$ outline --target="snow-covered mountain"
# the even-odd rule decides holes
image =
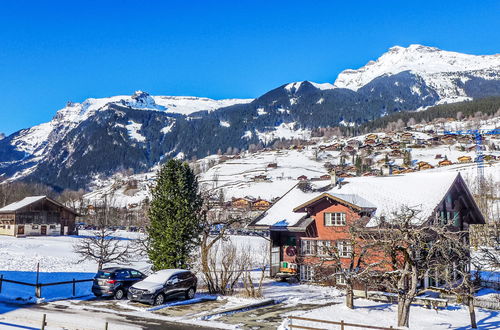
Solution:
[[[251,145],[269,145],[281,139],[309,138],[313,130],[322,127],[342,126],[351,127],[398,111],[412,111],[445,102],[455,102],[465,99],[500,95],[500,55],[476,56],[450,52],[418,45],[406,47],[394,47],[375,61],[357,70],[347,70],[341,73],[334,84],[303,81],[284,84],[255,99],[237,99],[215,100],[206,98],[173,96],[154,96],[140,90],[132,95],[123,95],[104,98],[90,98],[80,103],[68,102],[49,122],[16,132],[0,140],[0,180],[24,178],[53,185],[60,188],[83,188],[96,176],[108,176],[122,169],[132,169],[138,172],[147,171],[167,157],[202,158],[219,151],[248,149]]]
[[[466,83],[472,79],[479,78],[489,81],[500,79],[500,54],[490,55],[471,55],[441,50],[437,48],[414,44],[406,48],[398,46],[393,47],[375,61],[371,61],[359,69],[355,70],[348,69],[340,73],[334,84],[338,88],[346,88],[356,91],[375,79],[380,77],[394,75],[406,71],[421,77],[427,85],[436,91],[440,98],[441,102],[450,102],[467,99],[471,97],[466,88]]]

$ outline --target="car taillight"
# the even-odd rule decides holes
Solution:
[[[118,281],[114,280],[108,280],[107,283],[112,284],[116,283]]]

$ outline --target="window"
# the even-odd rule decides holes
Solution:
[[[324,225],[327,226],[345,226],[346,224],[346,214],[342,212],[337,212],[333,213],[324,213]]]
[[[142,276],[143,275],[139,272],[134,270],[130,270],[131,276],[133,278],[141,278]]]
[[[170,277],[167,282],[170,284],[175,284],[179,282],[179,278],[178,275],[174,275]]]
[[[332,254],[331,245],[331,241],[317,241],[317,252],[319,256],[328,256]]]
[[[116,272],[116,278],[119,279],[125,279],[130,278],[130,273],[126,270],[121,270]]]
[[[347,241],[338,241],[337,244],[337,248],[339,257],[347,258],[351,257],[352,247],[351,242]]]
[[[304,255],[312,255],[315,253],[315,249],[316,241],[310,240],[302,240],[301,243],[301,254]]]
[[[52,229],[56,229],[56,226],[54,225],[50,225],[49,228]]]
[[[303,281],[312,281],[314,276],[314,271],[313,267],[306,265],[301,265],[300,268],[300,280]]]
[[[336,284],[339,285],[346,285],[346,283],[345,276],[342,274],[336,274],[335,276]]]
[[[32,225],[31,228],[33,229],[37,229],[40,227],[37,225]]]

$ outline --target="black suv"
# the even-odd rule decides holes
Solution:
[[[197,286],[197,278],[193,273],[187,270],[179,269],[169,269],[156,272],[146,278],[142,281],[135,284],[129,289],[128,296],[128,300],[143,302],[150,304],[159,305],[163,305],[167,297],[171,297],[177,295],[182,295],[187,299],[192,299],[195,294]]]
[[[95,296],[111,296],[117,299],[121,299],[127,296],[127,293],[130,286],[146,278],[146,275],[134,269],[126,268],[113,267],[111,268],[106,268],[99,271],[96,275],[93,282],[92,291]]]

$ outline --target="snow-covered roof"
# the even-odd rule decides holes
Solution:
[[[262,214],[253,224],[257,226],[294,226],[304,217],[304,213],[294,212],[296,208],[324,194],[336,197],[345,201],[363,208],[376,208],[374,216],[366,226],[376,226],[376,217],[388,216],[405,206],[420,210],[419,219],[426,220],[431,216],[436,207],[443,199],[457,177],[457,172],[444,172],[428,173],[422,172],[409,175],[384,177],[358,177],[346,179],[341,187],[337,186],[320,191],[305,192],[296,186],[288,192],[269,209]]]
[[[31,204],[46,198],[46,196],[31,196],[5,206],[2,208],[0,208],[0,213],[14,212],[18,210]]]
[[[163,282],[167,280],[173,275],[179,274],[180,273],[187,272],[187,270],[183,269],[163,269],[165,270],[160,270],[148,276],[144,281],[147,282]]]
[[[29,196],[31,197],[26,197],[23,199],[17,202],[12,203],[0,209],[0,213],[8,213],[15,212],[25,207],[41,200],[45,199],[56,205],[65,209],[70,212],[74,213],[75,215],[79,215],[75,211],[56,201],[46,196]]]

